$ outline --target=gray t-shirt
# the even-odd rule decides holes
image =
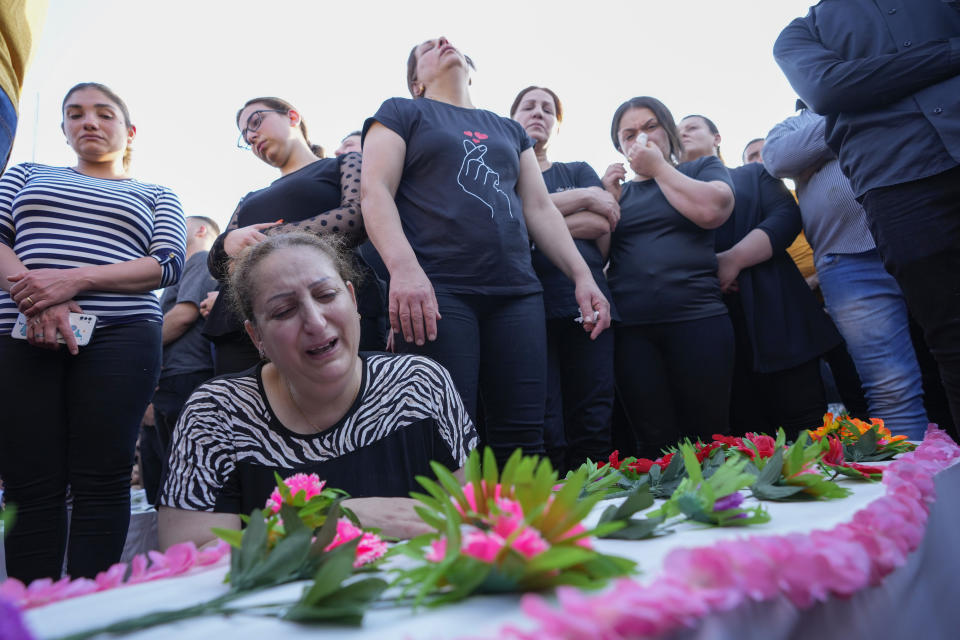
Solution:
[[[202,315],[180,338],[163,347],[163,353],[161,378],[200,371],[213,369],[213,364],[210,341],[201,334],[204,323]],[[199,251],[190,257],[185,263],[180,281],[176,284],[166,288],[161,298],[161,310],[164,315],[177,304],[185,302],[194,304],[198,308],[209,292],[217,289],[217,282],[210,276],[207,266],[207,251]]]

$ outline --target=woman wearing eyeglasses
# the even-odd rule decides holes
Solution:
[[[227,292],[230,263],[245,248],[263,241],[268,235],[296,231],[341,238],[351,248],[363,238],[363,224],[360,214],[360,154],[348,153],[336,158],[325,158],[322,147],[310,143],[303,117],[290,103],[275,97],[260,97],[249,100],[237,113],[236,121],[240,132],[238,146],[252,151],[257,158],[280,170],[281,177],[265,188],[249,193],[240,201],[226,230],[217,240],[209,253],[208,264],[211,273],[221,284],[221,293],[206,321],[204,333],[216,344],[215,371],[217,375],[245,370],[259,363],[260,355],[244,332],[242,322],[232,310]],[[371,276],[358,293],[361,312],[365,319],[378,311],[381,301],[375,277]],[[369,335],[377,331],[369,322],[362,322],[364,349],[371,345],[380,348],[384,342]]]

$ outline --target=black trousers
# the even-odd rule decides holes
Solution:
[[[729,316],[724,314],[716,317],[680,322],[618,327],[615,331],[615,373],[618,398],[627,422],[638,440],[640,456],[658,458],[662,449],[674,445],[685,437],[709,440],[714,433],[729,433],[729,404],[734,362],[734,336]]]
[[[541,294],[518,296],[469,295],[436,292],[441,318],[438,324],[437,340],[419,346],[404,341],[402,335],[395,336],[398,351],[430,357],[447,368],[472,420],[476,423],[478,399],[483,402],[483,422],[477,425],[483,444],[491,446],[501,466],[517,447],[527,454],[544,454],[543,428],[546,386],[546,349],[544,309]]]
[[[163,476],[167,467],[170,442],[181,411],[188,398],[198,386],[213,376],[213,371],[208,369],[189,373],[177,374],[160,378],[158,386],[153,396],[155,424],[142,426],[140,447],[140,466],[142,482],[149,502],[157,506]]]
[[[547,453],[555,467],[561,471],[578,468],[585,460],[602,461],[607,459],[611,450],[611,417],[614,399],[614,384],[613,367],[614,339],[612,330],[604,331],[594,341],[574,320],[565,318],[547,320],[547,394],[544,436]]]
[[[923,329],[924,337],[937,363],[955,425],[960,423],[960,166],[940,174],[920,180],[868,191],[862,200],[870,226],[885,267],[899,283],[912,316]]]
[[[25,582],[41,577],[60,577],[65,547],[68,552],[67,572],[74,577],[92,577],[120,560],[130,519],[130,476],[141,418],[156,386],[160,367],[161,325],[150,321],[97,328],[90,343],[73,357],[64,349],[49,351],[0,335],[0,401],[5,410],[0,426],[0,477],[4,478],[6,502],[17,505],[16,522],[4,541],[8,574]],[[68,485],[73,498],[72,520],[67,540],[66,493]]]

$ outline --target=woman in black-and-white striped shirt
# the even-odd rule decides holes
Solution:
[[[255,347],[267,362],[245,372],[219,377],[200,386],[186,403],[173,437],[168,475],[160,498],[159,525],[161,547],[192,539],[199,547],[215,540],[211,527],[240,529],[240,515],[262,508],[275,485],[274,472],[285,478],[296,473],[317,473],[325,482],[354,496],[346,503],[366,526],[378,527],[390,536],[409,537],[425,531],[407,494],[417,488],[416,475],[432,476],[431,459],[454,471],[461,468],[477,442],[477,433],[446,369],[423,356],[359,352],[360,322],[349,262],[324,239],[312,234],[294,233],[273,236],[241,252],[230,279],[238,313]]]
[[[178,282],[184,259],[185,231],[183,213],[177,196],[167,188],[130,179],[128,171],[129,147],[136,133],[123,100],[103,85],[85,82],[70,89],[63,102],[63,131],[77,155],[77,166],[65,168],[28,163],[12,167],[0,180],[0,375],[0,402],[5,416],[0,423],[0,476],[5,481],[7,502],[18,505],[17,523],[5,540],[8,574],[23,580],[59,576],[66,546],[69,575],[92,577],[120,559],[129,521],[129,480],[140,419],[156,385],[160,364],[162,315],[152,290]],[[78,348],[68,320],[70,311],[98,316],[91,343]],[[19,310],[27,319],[26,341],[9,336]],[[71,525],[67,536],[65,493],[69,485],[73,501]],[[65,349],[57,343],[58,334],[66,341]]]

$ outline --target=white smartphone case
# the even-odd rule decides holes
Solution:
[[[84,346],[88,344],[92,336],[97,320],[96,316],[89,314],[70,313],[69,318],[71,329],[79,346]],[[11,337],[18,339],[26,339],[27,335],[27,319],[21,312],[18,316],[15,324],[11,332]],[[59,331],[57,333],[57,341],[62,344],[65,344],[65,339]]]

